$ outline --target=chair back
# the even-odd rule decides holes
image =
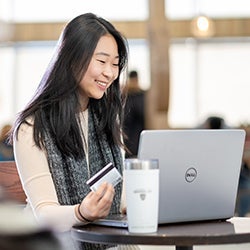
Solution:
[[[26,196],[22,187],[22,186],[17,169],[15,161],[0,161],[0,187],[3,188],[4,196],[8,199],[21,204],[25,204],[26,202]]]

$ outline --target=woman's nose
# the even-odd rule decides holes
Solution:
[[[111,79],[114,75],[114,73],[111,65],[106,65],[103,71],[103,75],[109,79]]]

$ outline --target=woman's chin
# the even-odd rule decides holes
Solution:
[[[101,99],[103,97],[104,93],[99,93],[101,94],[96,94],[91,97],[94,99]]]

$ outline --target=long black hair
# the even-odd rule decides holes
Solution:
[[[42,79],[32,100],[22,112],[20,112],[15,123],[15,130],[13,134],[18,141],[18,129],[23,122],[29,124],[26,119],[32,116],[34,127],[33,137],[36,145],[40,148],[44,148],[44,139],[46,128],[50,132],[57,146],[62,153],[67,156],[81,157],[83,154],[83,144],[79,124],[80,103],[78,93],[79,85],[80,81],[86,72],[91,59],[98,42],[101,37],[107,34],[111,34],[116,41],[118,47],[119,59],[119,71],[118,76],[107,90],[103,97],[97,100],[90,98],[89,103],[95,110],[99,117],[100,122],[99,127],[99,133],[106,132],[108,138],[114,143],[120,146],[124,146],[121,138],[122,134],[121,125],[123,121],[123,105],[124,105],[120,83],[121,72],[127,67],[128,51],[127,41],[115,28],[111,23],[106,20],[91,13],[87,13],[76,17],[66,25],[59,40],[56,50],[51,62]]]

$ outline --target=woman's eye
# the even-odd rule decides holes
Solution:
[[[96,60],[103,64],[105,63],[105,61],[101,60]]]

